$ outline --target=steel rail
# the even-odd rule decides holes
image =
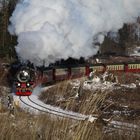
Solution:
[[[85,120],[84,116],[82,119],[82,117],[74,116],[71,115],[71,116],[62,112],[56,111],[54,111],[48,108],[49,109],[43,110],[42,110],[27,103],[21,98],[21,95],[19,98],[21,102],[28,106],[37,110],[41,112],[50,114],[60,116],[58,117],[64,118],[68,118],[81,121],[84,121]],[[42,107],[40,105],[36,104],[37,106]],[[31,102],[35,104],[34,102],[30,101]],[[45,108],[44,107],[44,109],[45,109]],[[47,110],[48,110],[48,111],[47,112]],[[56,113],[57,113],[57,114],[56,115]],[[58,113],[59,113],[59,114],[58,115]]]
[[[37,103],[34,101],[28,96],[28,99],[33,103],[43,108],[53,112],[62,114],[65,115],[69,115],[67,116],[79,118],[82,120],[86,120],[85,119],[90,117],[88,116],[84,116],[86,117],[82,116],[84,117],[80,116],[76,116],[79,114],[75,115],[77,114],[74,115],[74,114],[67,113],[69,112],[64,112],[55,110],[48,107],[46,107]]]

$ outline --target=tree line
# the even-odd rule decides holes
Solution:
[[[12,13],[15,8],[16,4],[17,4],[18,0],[0,0],[0,58],[4,57],[8,57],[9,59],[13,59],[11,58],[15,57],[15,53],[14,46],[16,45],[17,41],[16,36],[11,36],[8,31],[9,19]]]

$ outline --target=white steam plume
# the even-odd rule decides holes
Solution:
[[[9,27],[10,33],[18,36],[18,44],[16,48],[18,55],[22,60],[29,60],[36,65],[42,65],[44,60],[46,65],[62,58],[66,59],[69,57],[80,58],[81,56],[87,58],[94,54],[98,51],[98,47],[93,44],[97,42],[102,43],[105,35],[109,32],[117,32],[121,28],[122,28],[124,23],[131,23],[135,22],[137,18],[140,14],[140,0],[22,0],[17,6],[10,19],[11,23]]]

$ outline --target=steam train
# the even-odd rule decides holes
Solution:
[[[98,72],[102,73],[106,71],[117,72],[131,72],[140,73],[140,62],[136,62],[138,63],[130,63],[106,64],[102,64],[88,65],[90,64],[74,66],[70,65],[66,67],[60,66],[49,67],[40,69],[39,68],[35,70],[28,67],[21,67],[18,71],[17,70],[15,83],[16,87],[16,95],[23,96],[28,96],[32,94],[32,91],[35,86],[39,84],[47,84],[65,80],[70,79],[79,78],[83,76],[88,76],[91,71],[95,70]]]
[[[28,96],[32,94],[32,92],[34,85],[34,81],[36,81],[32,78],[34,78],[34,73],[30,68],[26,67],[22,67],[17,71],[16,75],[15,86],[16,91],[16,95],[23,96]]]

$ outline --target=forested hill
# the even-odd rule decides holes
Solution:
[[[8,31],[9,19],[12,13],[15,8],[16,4],[18,0],[0,0],[0,58],[6,57],[6,58],[11,60],[14,56],[15,58],[15,52],[14,47],[17,43],[17,41],[15,40],[17,40],[15,36],[11,36]]]

